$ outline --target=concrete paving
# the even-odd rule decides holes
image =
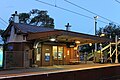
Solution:
[[[54,73],[65,72],[69,71],[82,70],[89,69],[98,68],[107,67],[116,66],[120,66],[120,64],[95,64],[91,63],[93,64],[86,64],[72,65],[57,65],[44,67],[34,68],[30,68],[18,69],[6,70],[0,71],[0,79],[8,78],[13,77],[20,77],[25,76],[36,75],[49,74]]]

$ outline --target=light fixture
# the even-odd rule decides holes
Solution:
[[[95,20],[99,18],[99,16],[95,16],[94,18]]]
[[[80,41],[75,41],[76,44],[80,44]]]
[[[92,43],[89,43],[89,46],[92,46]]]
[[[100,36],[100,37],[104,37],[105,35],[103,32]]]
[[[50,38],[50,41],[56,41],[56,39],[54,38]]]
[[[75,49],[73,50],[77,50],[77,46],[73,48]]]

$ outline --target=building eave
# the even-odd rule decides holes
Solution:
[[[81,44],[84,43],[82,44],[93,43],[97,43],[106,42],[110,42],[111,40],[107,38],[104,38],[92,35],[85,34],[76,32],[69,31],[63,30],[56,30],[52,31],[48,31],[35,33],[29,33],[27,39],[28,40],[33,40],[40,39],[44,41],[48,40],[49,38],[53,37],[57,38],[57,41],[61,41],[65,42],[67,39],[68,42],[72,42],[76,40],[77,42],[77,40],[81,42]]]

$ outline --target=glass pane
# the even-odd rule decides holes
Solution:
[[[53,46],[53,58],[56,59],[57,59],[57,46]]]
[[[63,59],[63,47],[58,47],[58,59],[61,60]]]

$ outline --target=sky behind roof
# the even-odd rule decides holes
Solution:
[[[1,20],[0,18],[0,29],[6,29],[7,25],[9,24],[4,23],[7,22],[8,23],[9,17],[11,17],[11,13],[12,14],[16,11],[18,11],[18,13],[27,12],[28,12],[33,9],[46,10],[47,10],[50,17],[54,18],[55,28],[58,29],[65,29],[65,25],[68,23],[70,23],[71,27],[71,31],[73,31],[83,33],[90,34],[94,34],[94,16],[98,16],[90,13],[77,7],[72,5],[68,3],[63,0],[41,0],[39,1],[43,1],[47,3],[55,5],[62,8],[70,10],[74,12],[79,13],[77,14],[60,9],[41,3],[35,0],[1,0],[0,10],[0,17],[5,20],[5,21],[5,22]],[[116,0],[68,0],[69,1],[77,5],[95,13],[101,16],[111,20],[114,22],[118,23],[119,26],[120,18],[120,3],[116,2]],[[98,21],[97,28],[98,29],[100,28],[98,27],[103,27],[109,23],[111,22],[109,21],[104,19],[100,17],[97,19],[105,22],[105,23]],[[80,15],[80,14],[91,17],[92,19],[87,18]],[[120,0],[117,0],[118,1]]]

